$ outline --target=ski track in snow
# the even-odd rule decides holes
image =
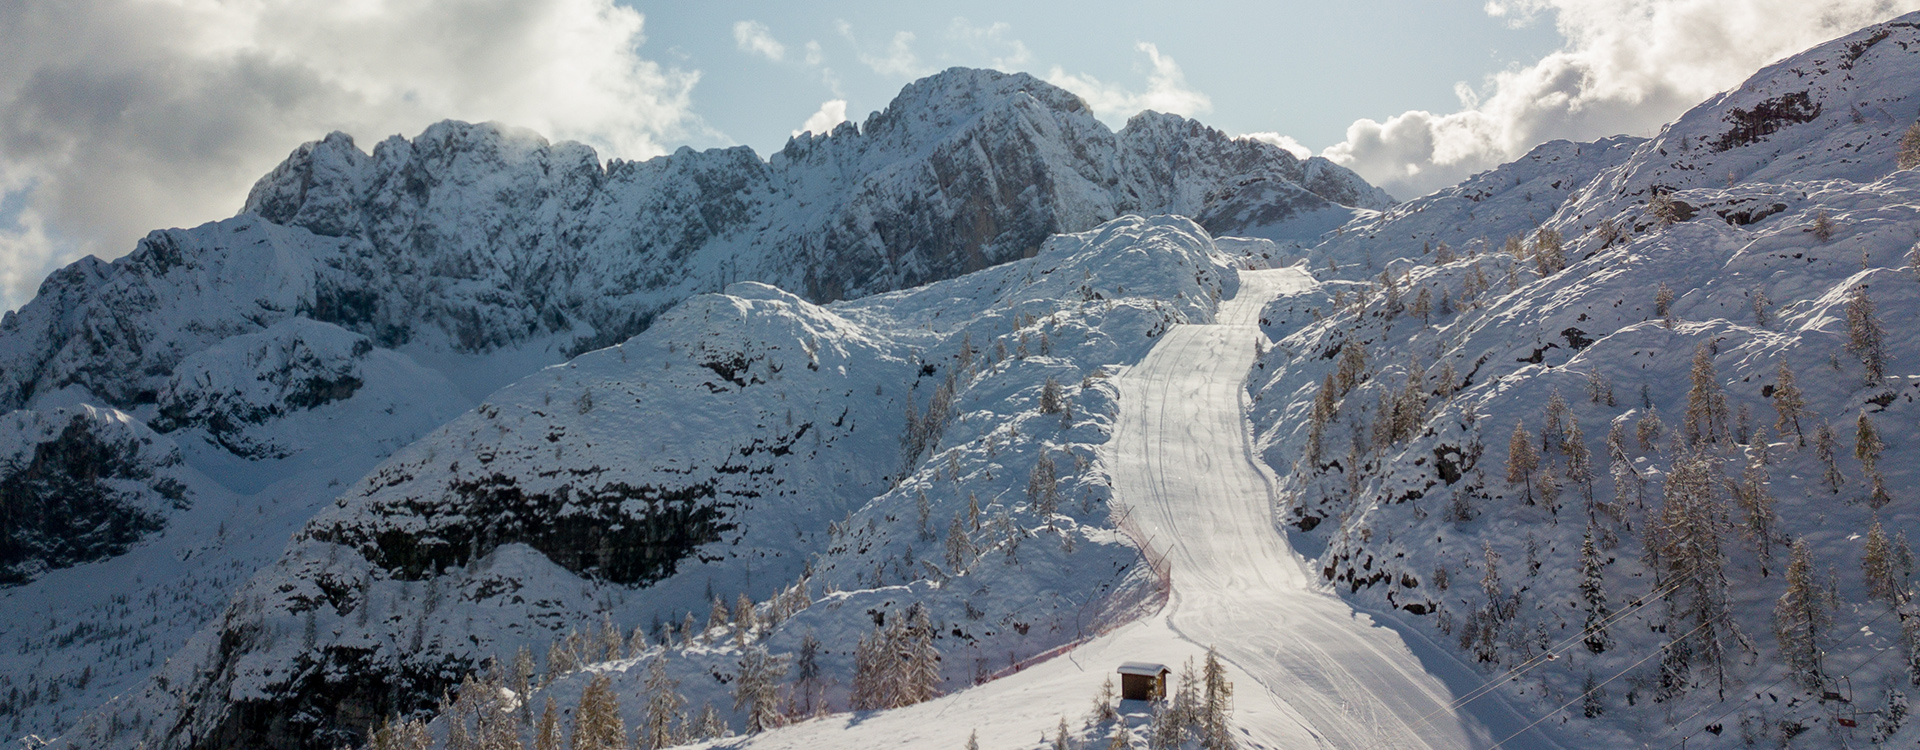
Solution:
[[[1283,720],[1242,727],[1260,745],[1291,748],[1469,748],[1492,744],[1477,720],[1447,709],[1454,696],[1440,681],[1426,673],[1400,637],[1321,589],[1272,522],[1276,483],[1272,472],[1256,457],[1245,415],[1244,377],[1255,359],[1259,310],[1275,296],[1309,289],[1314,281],[1296,269],[1243,273],[1240,294],[1222,304],[1215,325],[1175,326],[1140,363],[1119,377],[1122,413],[1109,447],[1116,502],[1129,507],[1151,543],[1171,561],[1173,593],[1167,616],[1174,631],[1200,647],[1211,646],[1284,707]]]
[[[1373,750],[1487,748],[1527,725],[1493,695],[1455,711],[1450,704],[1484,680],[1421,639],[1411,643],[1321,587],[1272,521],[1276,479],[1254,450],[1246,412],[1244,378],[1254,359],[1259,310],[1276,295],[1302,293],[1316,283],[1300,269],[1241,272],[1241,291],[1221,304],[1216,323],[1173,326],[1144,359],[1118,376],[1121,412],[1103,457],[1114,479],[1115,502],[1128,508],[1155,550],[1171,562],[1173,593],[1166,609],[1016,674],[928,702],[890,711],[832,715],[751,737],[722,740],[713,746],[763,749],[839,747],[952,748],[976,731],[982,748],[1046,747],[1061,718],[1077,733],[1100,685],[1123,660],[1158,661],[1176,669],[1216,646],[1236,686],[1234,724],[1242,748]],[[1143,703],[1123,702],[1122,711],[1138,737],[1148,717]],[[1508,746],[1553,747],[1553,742],[1534,734]]]

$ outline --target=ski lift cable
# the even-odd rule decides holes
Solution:
[[[1791,676],[1790,672],[1778,678],[1711,719],[1708,724],[1718,723],[1753,699],[1771,690]],[[1897,607],[1889,607],[1864,625],[1833,645],[1836,649],[1861,633],[1869,630],[1873,625],[1890,613],[1897,611]],[[1677,729],[1707,710],[1726,702],[1727,698],[1723,698],[1698,710],[1692,715],[1681,721],[1670,725],[1668,729]],[[1850,677],[1852,673],[1874,660],[1891,648],[1869,657],[1851,670],[1841,677]],[[1669,748],[1679,748],[1693,735],[1689,733]]]
[[[1456,699],[1446,706],[1429,713],[1414,723],[1415,728],[1428,724],[1434,718],[1444,713],[1455,711],[1492,692],[1502,683],[1522,677],[1533,669],[1557,659],[1560,654],[1570,650],[1574,642],[1605,628],[1628,616],[1636,613],[1676,590],[1682,585],[1685,579],[1680,579],[1640,598],[1637,603],[1580,632],[1568,637],[1541,654],[1511,668],[1506,672],[1485,682],[1479,687]],[[1372,750],[1378,744],[1369,746],[1367,750]]]
[[[1565,703],[1542,715],[1531,723],[1489,747],[1487,750],[1495,750],[1576,703],[1597,692],[1608,684],[1640,666],[1657,655],[1669,649],[1676,643],[1690,637],[1714,622],[1728,615],[1724,613],[1703,621],[1681,637],[1660,646],[1644,657],[1591,688],[1579,694]]]

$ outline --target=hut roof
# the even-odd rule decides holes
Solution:
[[[1145,662],[1125,662],[1118,669],[1118,673],[1155,677],[1171,671],[1168,667],[1162,664]]]

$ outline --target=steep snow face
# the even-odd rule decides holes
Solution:
[[[1050,241],[1037,257],[921,288],[822,307],[763,284],[742,283],[679,305],[638,338],[532,375],[385,462],[304,527],[283,557],[240,590],[226,616],[199,635],[147,688],[89,718],[69,736],[82,746],[130,746],[142,737],[114,726],[146,726],[154,739],[197,746],[333,747],[387,712],[420,710],[460,675],[530,644],[539,652],[570,628],[659,631],[742,594],[763,602],[799,579],[826,599],[751,636],[784,653],[811,632],[823,642],[818,701],[846,705],[855,641],[875,623],[918,602],[937,625],[945,686],[962,686],[1132,616],[1156,595],[1134,549],[1107,519],[1105,479],[1093,452],[1112,425],[1103,367],[1136,360],[1168,325],[1211,319],[1217,299],[1236,288],[1234,267],[1262,243],[1244,240],[1230,258],[1191,220],[1126,218]],[[740,652],[721,631],[675,647],[674,670],[692,699],[724,705]],[[1064,410],[1043,411],[1039,395],[1048,379],[1060,385]],[[1045,462],[1056,480],[1036,488],[1036,466]],[[945,551],[953,533],[965,541],[958,554]],[[557,683],[577,692],[584,676]]]

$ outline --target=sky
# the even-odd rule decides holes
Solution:
[[[222,219],[239,211],[249,187],[301,143],[341,129],[366,149],[389,134],[414,135],[439,119],[496,120],[594,146],[604,157],[649,158],[682,147],[750,146],[765,156],[795,133],[863,119],[914,79],[956,64],[1028,72],[1077,93],[1111,126],[1144,108],[1187,115],[1237,136],[1258,138],[1345,164],[1401,199],[1417,197],[1519,156],[1544,141],[1653,133],[1668,120],[1780,57],[1920,6],[1920,0],[1366,0],[1355,2],[1001,2],[660,2],[645,0],[0,0],[0,311],[19,308],[49,272],[89,253],[109,260],[130,252],[146,231]]]

